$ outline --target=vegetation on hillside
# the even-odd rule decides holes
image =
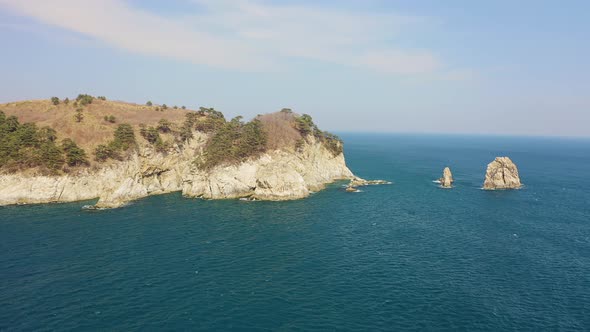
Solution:
[[[6,117],[5,113],[0,111],[0,169],[15,170],[37,168],[44,173],[55,173],[63,169],[64,164],[71,166],[80,166],[88,164],[85,151],[77,146],[75,142],[70,139],[63,140],[60,146],[57,141],[57,134],[54,129],[47,127],[38,128],[34,123],[27,123],[21,124],[15,116],[10,116]]]
[[[221,164],[231,164],[246,160],[247,158],[254,157],[266,151],[267,135],[260,120],[255,119],[247,123],[242,122],[242,117],[239,116],[228,122],[224,122],[212,135],[206,145],[202,156],[195,161],[199,168],[208,169]]]
[[[321,131],[313,121],[312,117],[308,114],[304,114],[295,118],[296,129],[300,132],[304,139],[306,139],[311,136],[315,137],[318,140],[335,156],[340,155],[343,151],[343,147],[342,140],[336,135],[325,131]]]
[[[119,124],[115,131],[113,140],[106,144],[102,144],[97,146],[94,152],[95,158],[98,162],[103,162],[109,159],[122,160],[124,154],[137,147],[137,144],[134,131],[132,126],[128,124]]]
[[[79,94],[77,98],[76,97],[76,102],[78,105],[85,106],[90,104],[93,102],[94,98],[93,96],[86,94]]]
[[[194,131],[204,133],[198,137],[206,137],[202,154],[195,162],[201,169],[210,169],[218,165],[238,163],[269,150],[281,149],[300,150],[308,143],[320,142],[336,156],[342,152],[342,141],[336,136],[318,129],[310,115],[298,115],[287,107],[276,113],[260,115],[250,122],[244,122],[240,116],[228,121],[222,113],[212,108],[200,107],[198,111],[180,111],[186,107],[147,104],[153,107],[106,101],[106,97],[80,94],[72,102],[67,98],[52,97],[50,102],[58,107],[47,109],[29,102],[10,106],[7,110],[12,116],[2,115],[2,130],[0,134],[0,169],[11,167],[15,169],[36,167],[47,170],[57,170],[89,165],[87,153],[74,142],[78,142],[89,151],[93,150],[92,158],[100,163],[109,159],[124,160],[138,146],[134,130],[138,130],[141,137],[159,152],[166,153],[175,144],[181,146],[194,136]],[[108,125],[117,122],[127,122],[117,125],[113,138],[109,141],[104,132]],[[51,117],[63,116],[74,117],[69,121],[57,122]],[[15,116],[28,121],[35,121],[39,127],[33,124],[20,124]],[[53,127],[66,139],[56,142],[56,131],[43,125]],[[147,109],[159,111],[168,110],[165,115],[146,111]]]
[[[170,144],[164,141],[160,135],[160,131],[164,133],[170,132],[170,125],[172,125],[163,118],[156,127],[151,126],[147,127],[141,123],[140,128],[140,135],[147,141],[155,147],[156,151],[161,152],[166,152],[170,148]]]

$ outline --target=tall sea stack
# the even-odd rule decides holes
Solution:
[[[482,188],[486,190],[507,189],[516,189],[522,186],[519,176],[518,170],[515,164],[507,157],[496,157],[495,160],[488,164],[484,184]]]
[[[445,167],[443,171],[443,175],[439,180],[441,187],[446,188],[451,188],[453,182],[454,182],[451,171],[449,167]]]

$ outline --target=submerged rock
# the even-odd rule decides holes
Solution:
[[[350,182],[345,190],[348,192],[355,192],[359,191],[357,187],[363,186],[374,185],[378,185],[391,184],[391,182],[383,180],[366,180],[361,178],[355,177],[350,180]]]
[[[451,171],[449,167],[445,167],[443,171],[443,175],[439,180],[441,187],[446,188],[450,188],[452,187],[452,183],[454,182]]]
[[[495,160],[488,164],[483,188],[487,190],[504,189],[516,189],[522,187],[517,167],[508,157],[496,157]]]

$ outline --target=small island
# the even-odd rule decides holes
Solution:
[[[483,189],[487,190],[510,189],[518,189],[522,186],[517,167],[509,157],[496,157],[495,160],[488,164],[484,182]]]
[[[299,115],[288,109],[269,114],[260,115],[248,122],[239,117],[227,120],[222,113],[212,108],[188,109],[184,106],[157,105],[150,101],[143,105],[108,100],[104,98],[81,94],[73,100],[56,98],[0,104],[0,205],[79,201],[99,198],[95,208],[115,208],[142,197],[179,191],[185,196],[212,199],[242,198],[260,200],[290,200],[308,197],[312,192],[323,189],[326,184],[341,179],[357,179],[346,165],[343,150],[343,143],[337,136],[319,129],[308,114]]]

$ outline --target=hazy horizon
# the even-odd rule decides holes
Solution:
[[[441,3],[437,1],[327,1],[320,4],[311,1],[181,0],[167,2],[130,0],[81,1],[0,0],[0,37],[3,47],[0,64],[3,81],[0,103],[23,100],[74,97],[79,93],[103,95],[110,99],[142,104],[149,100],[159,104],[214,107],[230,117],[242,115],[246,118],[288,107],[299,113],[311,114],[320,127],[337,132],[417,133],[581,137],[590,137],[590,94],[590,47],[586,40],[590,25],[585,13],[590,12],[590,2],[570,1],[567,5],[554,1],[498,1],[483,3],[464,0]]]

